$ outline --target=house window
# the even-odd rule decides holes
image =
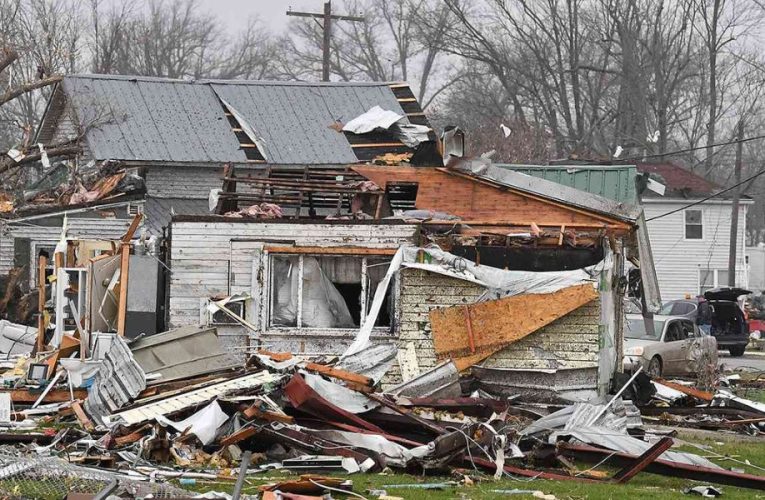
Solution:
[[[389,268],[390,258],[372,256],[287,254],[273,254],[269,260],[269,274],[270,292],[268,326],[273,329],[356,329],[366,320],[378,285]],[[392,292],[395,287],[390,286],[374,326],[389,329],[392,323],[394,301]]]
[[[685,239],[703,239],[703,231],[702,210],[698,209],[689,209],[684,211],[685,217]]]
[[[700,269],[699,284],[700,282],[700,293],[702,296],[705,292],[714,288],[728,286],[728,281],[729,273],[727,269]]]

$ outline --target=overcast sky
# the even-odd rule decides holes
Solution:
[[[200,4],[227,24],[235,28],[243,27],[249,17],[258,17],[274,32],[279,32],[284,29],[289,18],[285,13],[291,6],[293,10],[299,11],[322,12],[324,0],[200,0]],[[341,12],[342,2],[337,1],[332,5],[339,13],[346,14]]]

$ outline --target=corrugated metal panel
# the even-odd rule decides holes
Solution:
[[[597,165],[547,166],[496,164],[494,166],[510,170],[554,182],[619,202],[633,204],[637,203],[637,195],[635,181],[638,169],[633,165],[601,166]]]
[[[196,85],[185,82],[150,80],[129,80],[107,77],[75,77],[65,77],[64,87],[75,105],[80,121],[85,124],[94,122],[98,125],[88,132],[87,139],[95,157],[99,159],[151,160],[181,162],[245,162],[245,157],[216,96],[208,85]]]
[[[400,114],[405,114],[388,84],[350,83],[259,82],[185,81],[99,75],[91,76],[66,76],[63,87],[72,100],[82,124],[98,124],[87,133],[88,142],[95,158],[144,161],[193,162],[245,162],[247,158],[225,115],[219,96],[241,113],[265,144],[262,152],[270,164],[330,164],[355,163],[357,158],[344,135],[329,127],[336,121],[346,122],[377,105]]]

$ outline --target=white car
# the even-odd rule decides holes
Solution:
[[[642,315],[628,313],[624,331],[624,370],[630,373],[642,366],[645,372],[652,377],[695,375],[705,362],[717,366],[717,344],[714,337],[700,331],[693,321],[686,318],[673,316],[653,316],[653,332]]]

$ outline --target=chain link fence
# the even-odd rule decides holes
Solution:
[[[113,481],[118,479],[119,489],[114,493],[123,492],[135,497],[173,498],[194,496],[193,494],[167,483],[153,483],[131,479],[116,473],[75,465],[57,457],[44,457],[8,447],[0,447],[0,498],[27,499],[60,499],[71,493],[95,494],[101,491]]]

